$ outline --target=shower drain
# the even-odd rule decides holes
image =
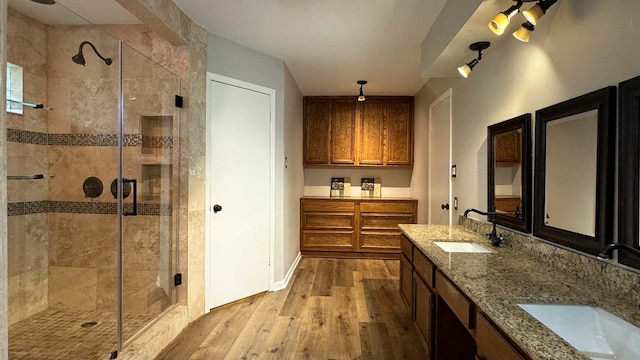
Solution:
[[[91,322],[86,322],[80,325],[83,328],[89,328],[94,326],[98,324],[98,323],[94,321],[89,321]]]

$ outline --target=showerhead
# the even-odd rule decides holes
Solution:
[[[84,41],[80,44],[78,52],[76,55],[72,56],[72,60],[73,62],[83,66],[86,64],[85,59],[83,55],[83,46],[87,44],[90,45],[98,57],[104,61],[106,65],[111,65],[112,63],[112,59],[110,58],[105,58],[100,54],[92,43],[88,41]]]

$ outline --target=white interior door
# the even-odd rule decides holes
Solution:
[[[451,186],[450,182],[451,156],[451,89],[449,89],[429,106],[429,112],[429,221],[430,224],[435,224],[450,225],[453,211],[453,204],[451,204]]]
[[[209,198],[206,291],[206,310],[268,290],[270,285],[270,239],[273,221],[272,198],[271,95],[237,84],[211,79],[209,84],[208,157],[207,183]]]

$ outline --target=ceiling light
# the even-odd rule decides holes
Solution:
[[[521,6],[522,6],[523,0],[515,0],[517,3],[506,10],[497,14],[488,24],[489,29],[498,35],[502,35],[509,24],[512,17],[518,13]]]
[[[472,43],[469,47],[470,50],[478,52],[478,56],[470,62],[458,68],[458,73],[465,78],[467,78],[473,69],[478,63],[482,58],[482,51],[486,49],[490,46],[490,42],[485,41],[478,42]]]
[[[557,2],[557,0],[541,0],[531,8],[523,12],[523,15],[531,24],[536,25],[539,20],[546,12],[551,6]]]
[[[530,36],[531,34],[535,29],[534,25],[527,21],[527,22],[523,23],[521,27],[519,28],[514,32],[513,31],[513,36],[517,39],[523,42],[529,42]]]
[[[363,95],[363,90],[362,86],[368,83],[367,82],[366,80],[360,80],[356,82],[360,85],[359,97],[358,95],[358,101],[362,101],[361,102],[366,100],[364,94]]]

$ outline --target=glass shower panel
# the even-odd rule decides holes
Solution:
[[[45,5],[34,2],[9,0],[7,13],[8,29],[7,61],[23,68],[23,76],[11,80],[22,81],[23,114],[7,113],[8,228],[9,310],[9,357],[30,359],[53,358],[80,359],[105,359],[117,346],[117,205],[109,190],[110,182],[117,177],[117,154],[119,69],[119,41],[59,4]],[[113,59],[109,65],[97,56],[91,45],[104,57]],[[79,49],[83,51],[84,67],[79,61]]]
[[[123,319],[122,328],[124,341],[175,303],[174,279],[177,230],[176,226],[179,182],[177,176],[179,168],[179,110],[176,106],[176,96],[180,94],[180,77],[124,43],[122,48],[123,108],[124,115],[122,173],[125,183],[123,187],[124,207],[122,246],[123,265],[122,272],[123,279],[122,298]],[[170,61],[179,62],[179,58]]]

